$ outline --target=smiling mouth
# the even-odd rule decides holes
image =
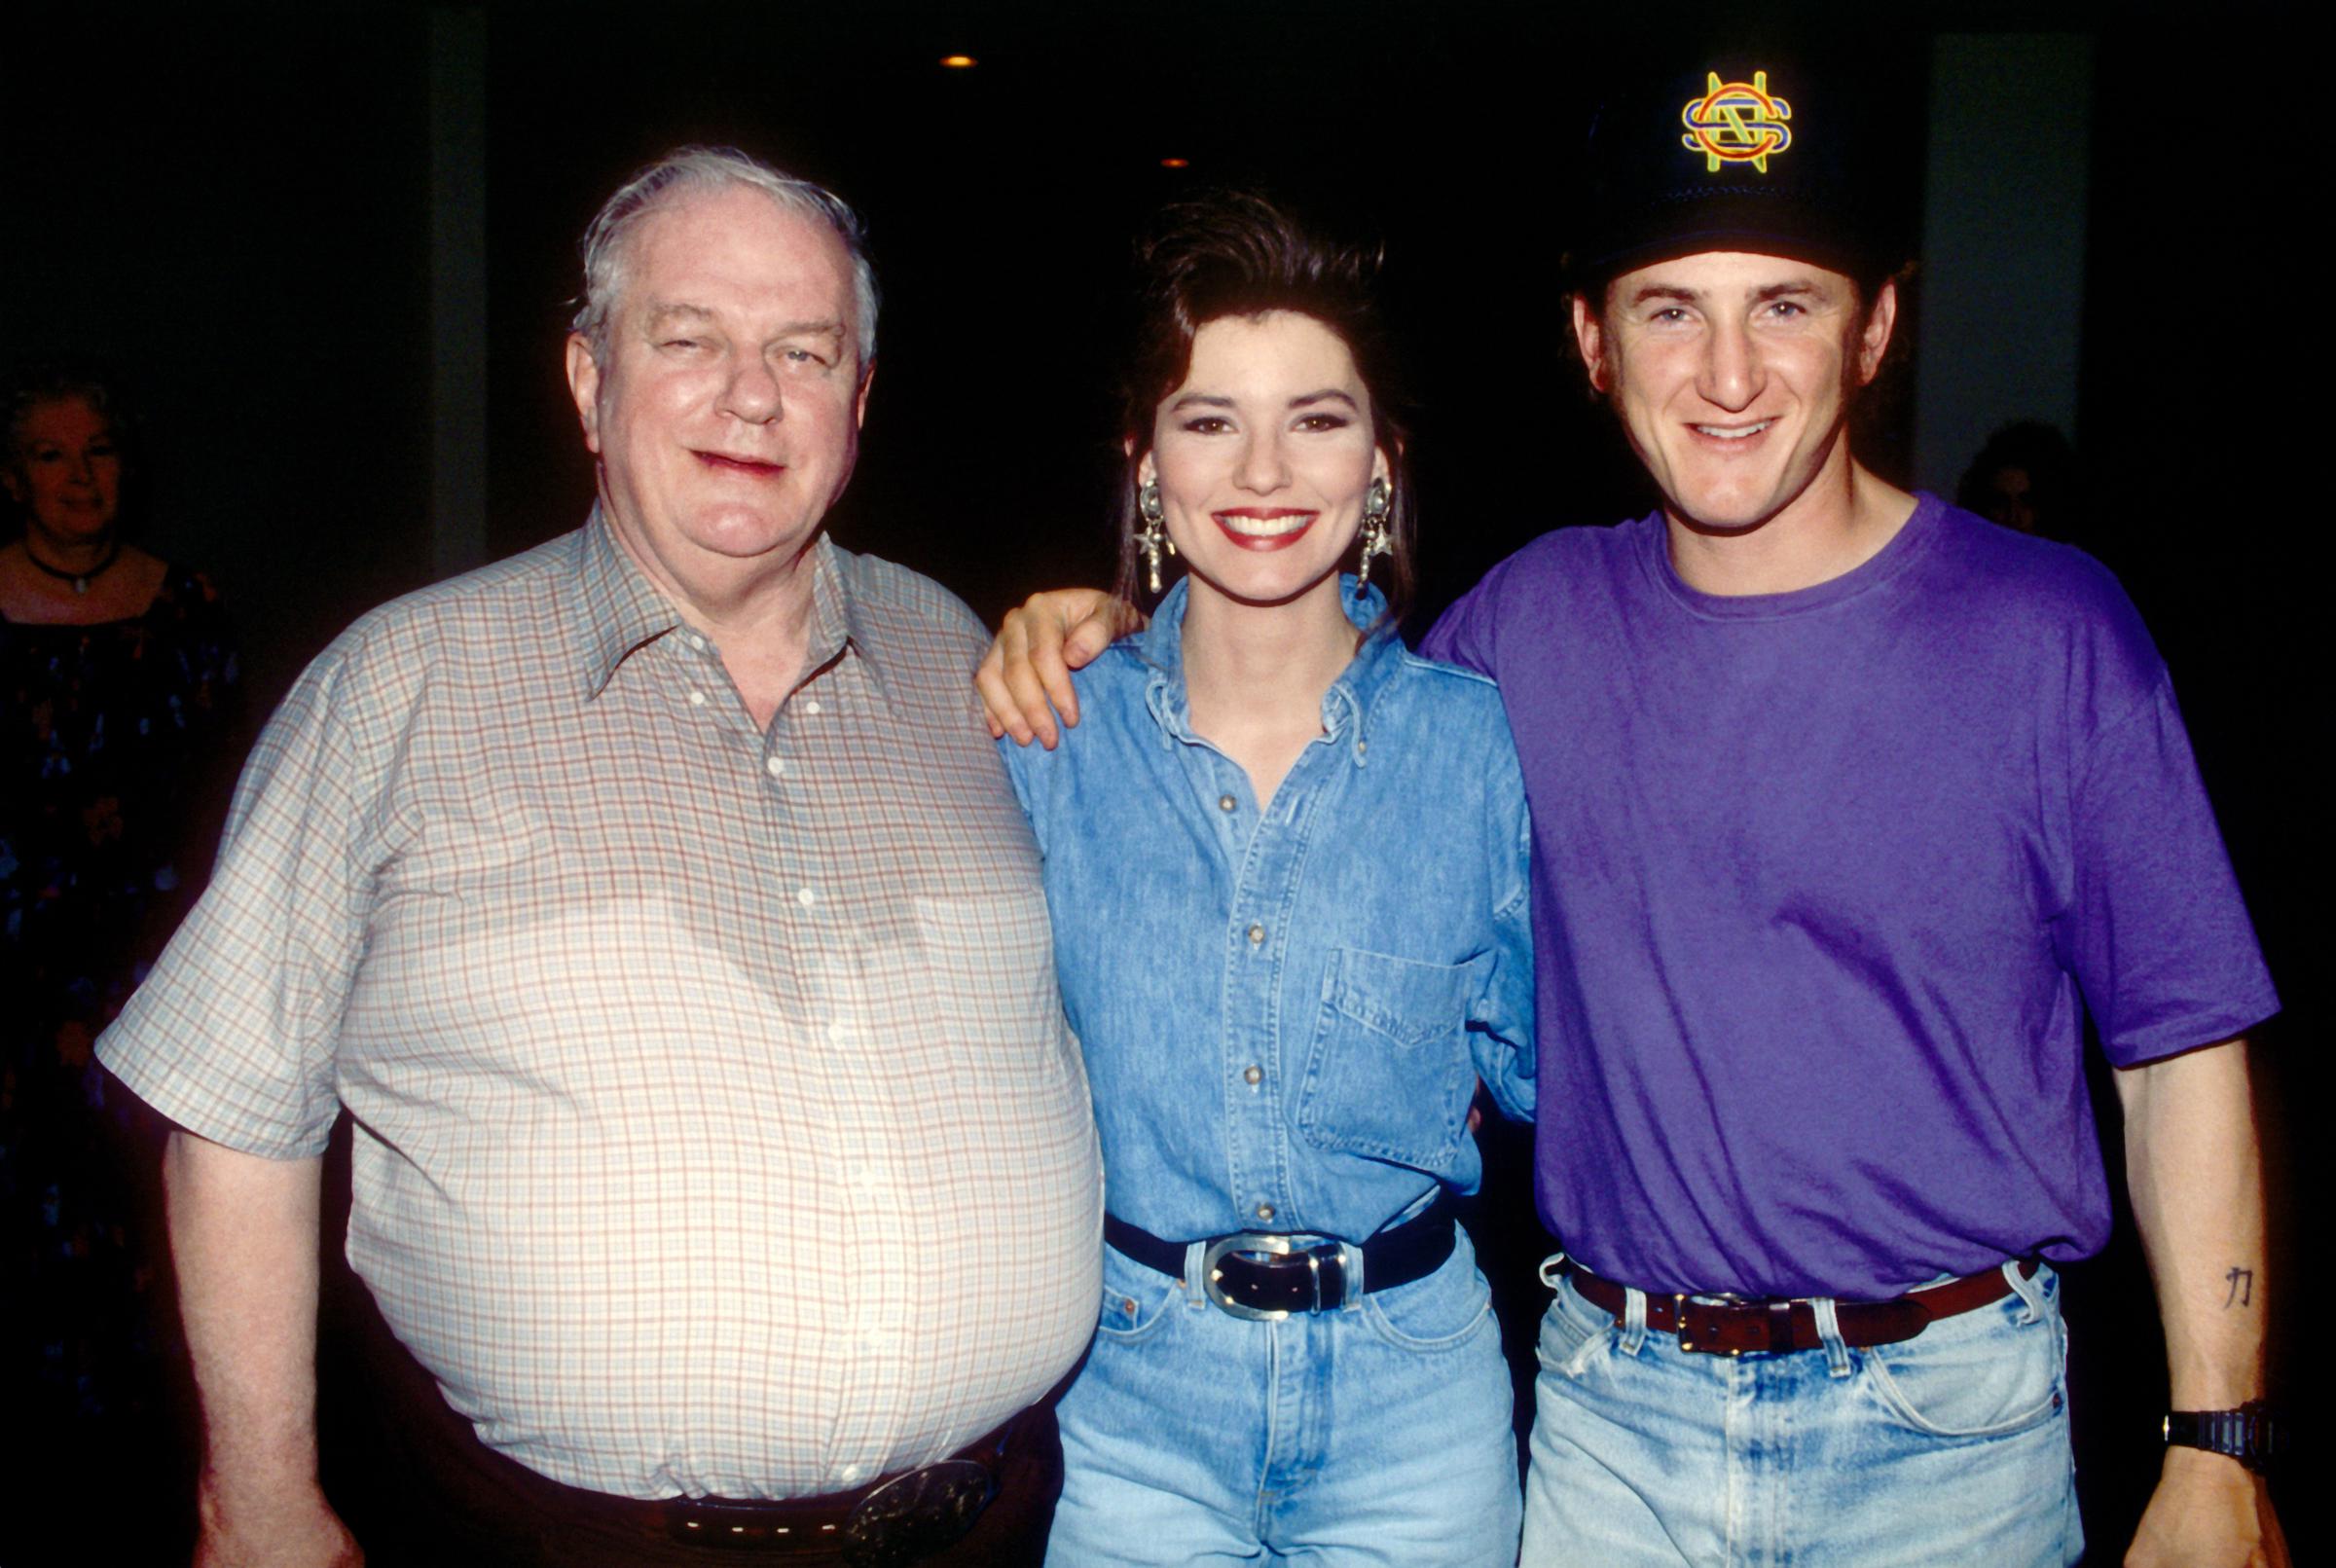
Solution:
[[[773,478],[785,472],[784,464],[757,459],[732,456],[718,453],[699,451],[693,454],[700,462],[718,471],[731,472],[754,478]]]
[[[1692,423],[1691,428],[1700,435],[1723,442],[1742,441],[1763,433],[1777,421],[1772,418],[1741,425],[1724,425],[1705,423]]]
[[[1269,550],[1281,548],[1293,543],[1307,530],[1320,514],[1308,509],[1272,508],[1268,509],[1240,509],[1216,512],[1211,515],[1223,532],[1236,544],[1251,550]]]

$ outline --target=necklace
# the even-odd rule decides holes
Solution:
[[[24,558],[38,569],[52,578],[71,583],[74,593],[79,597],[87,594],[91,581],[108,569],[118,558],[120,551],[119,539],[111,542],[103,558],[86,571],[73,571],[59,568],[43,562],[30,548],[27,542],[24,547]]]

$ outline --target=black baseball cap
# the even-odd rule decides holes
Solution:
[[[1810,66],[1782,52],[1736,49],[1714,52],[1668,75],[1650,77],[1608,95],[1595,112],[1588,134],[1584,228],[1570,267],[1579,287],[1594,285],[1636,267],[1706,250],[1742,250],[1807,260],[1864,281],[1892,272],[1912,254],[1895,197],[1920,185],[1920,138],[1899,134],[1909,106],[1894,102],[1888,73]]]

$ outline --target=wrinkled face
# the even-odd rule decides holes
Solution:
[[[1869,310],[1862,310],[1853,280],[1805,262],[1749,253],[1711,252],[1647,266],[1615,278],[1597,311],[1576,298],[1574,326],[1594,384],[1613,400],[1631,444],[1662,491],[1673,518],[1707,529],[1746,529],[1768,522],[1805,496],[1822,473],[1847,474],[1846,421],[1851,395],[1878,372],[1895,316],[1894,285],[1885,284]]]
[[[57,543],[80,543],[108,534],[117,518],[123,465],[110,421],[80,396],[34,404],[17,425],[14,456],[3,473],[9,493],[28,515],[28,527]]]
[[[1296,312],[1272,311],[1257,317],[1220,317],[1195,333],[1188,374],[1156,410],[1150,450],[1139,465],[1139,481],[1157,481],[1169,537],[1187,562],[1196,594],[1213,593],[1246,603],[1279,603],[1322,588],[1335,594],[1337,571],[1355,539],[1369,485],[1390,472],[1386,456],[1375,446],[1370,399],[1345,342],[1319,320]]]
[[[603,508],[618,534],[656,570],[688,582],[725,564],[807,548],[853,468],[868,382],[858,356],[851,260],[841,240],[822,223],[795,214],[750,187],[684,195],[643,220],[632,237],[603,357],[596,362],[581,337],[568,341],[568,377],[589,448],[600,457]]]

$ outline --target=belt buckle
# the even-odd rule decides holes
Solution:
[[[1202,1286],[1205,1296],[1217,1307],[1234,1317],[1248,1321],[1280,1322],[1291,1316],[1287,1309],[1256,1307],[1230,1298],[1222,1288],[1220,1264],[1226,1257],[1239,1253],[1255,1253],[1277,1257],[1289,1257],[1297,1251],[1288,1236],[1255,1232],[1240,1232],[1217,1238],[1208,1245],[1202,1260]],[[1320,1301],[1319,1260],[1312,1268],[1315,1298]]]
[[[877,1486],[852,1510],[841,1533],[842,1556],[852,1568],[896,1568],[952,1546],[967,1534],[997,1492],[998,1480],[990,1469],[973,1460],[950,1459],[923,1466]]]
[[[1711,1342],[1722,1337],[1722,1320],[1719,1314],[1747,1304],[1738,1300],[1703,1301],[1685,1293],[1674,1293],[1672,1296],[1672,1320],[1675,1336],[1682,1352],[1740,1358],[1741,1348]],[[1700,1324],[1691,1324],[1690,1312],[1700,1313]]]

